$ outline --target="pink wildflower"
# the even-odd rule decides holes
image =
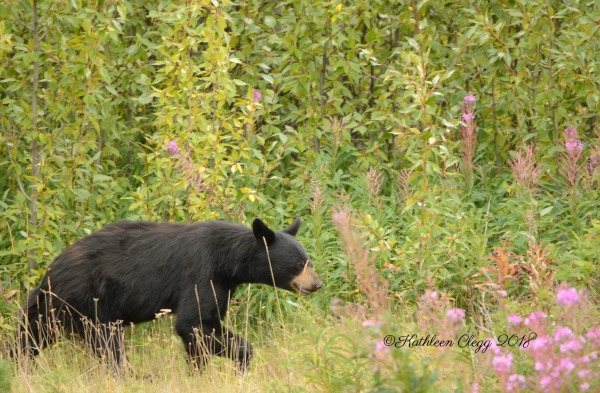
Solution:
[[[535,352],[535,351],[542,350],[546,349],[550,345],[552,344],[552,340],[549,337],[545,336],[541,336],[530,342],[529,349]]]
[[[475,103],[476,101],[476,97],[472,95],[467,95],[469,96],[465,96],[464,101],[464,102],[468,104],[469,103]]]
[[[570,358],[561,358],[559,362],[559,369],[563,370],[565,375],[568,374],[575,369],[575,365]]]
[[[508,317],[508,322],[516,326],[520,325],[522,321],[522,318],[518,315],[512,315]]]
[[[381,326],[381,322],[376,320],[365,320],[362,324],[363,327],[368,327]]]
[[[472,113],[464,113],[462,116],[462,118],[465,123],[469,123],[473,120],[474,116]]]
[[[583,145],[581,141],[579,140],[570,140],[572,141],[568,141],[565,143],[565,147],[568,152],[572,154],[581,152],[583,149]]]
[[[509,373],[512,367],[512,354],[508,353],[509,354],[503,355],[495,356],[492,362],[493,367],[496,372],[501,373]]]
[[[463,309],[457,308],[453,308],[449,310],[448,310],[446,314],[447,321],[448,320],[452,322],[459,322],[465,319],[465,312]]]
[[[382,341],[384,340],[379,340],[376,345],[374,350],[375,354],[386,353],[390,350],[390,347],[385,345],[386,344]]]
[[[168,141],[170,142],[166,142],[167,152],[172,155],[175,155],[179,153],[179,150],[177,142],[173,141]]]
[[[583,356],[579,359],[582,364],[589,364],[590,362],[590,357],[586,355],[584,356]],[[589,370],[581,370],[578,374],[582,377],[589,373]]]
[[[511,392],[524,390],[526,387],[526,383],[524,375],[514,374],[509,376],[506,386],[506,391]]]
[[[594,343],[595,343],[596,346],[600,346],[600,327],[593,327],[587,332],[585,337],[590,341]]]
[[[536,163],[535,156],[535,148],[533,144],[530,145],[516,153],[509,163],[515,178],[520,187],[527,189],[532,194],[533,194],[539,182],[541,174],[541,169],[540,164]]]
[[[535,325],[539,323],[546,318],[546,314],[540,311],[538,311],[533,313],[528,317],[526,318],[524,324],[527,326]]]
[[[561,326],[556,329],[554,337],[555,341],[561,341],[564,339],[570,339],[574,337],[573,333],[570,328]]]
[[[438,293],[437,291],[426,291],[421,297],[422,300],[432,300],[432,301],[437,299],[439,294]]]
[[[551,381],[552,381],[550,377],[546,375],[547,376],[543,376],[540,380],[540,385],[542,388],[546,388],[550,385]]]
[[[574,127],[568,127],[564,130],[563,134],[566,141],[578,140],[579,136],[578,135],[578,130]]]
[[[500,348],[496,343],[494,339],[488,339],[491,345],[490,346],[491,352],[495,354],[496,355],[501,355],[502,352],[501,352]]]
[[[561,345],[560,347],[560,351],[564,353],[565,352],[573,351],[574,352],[578,351],[582,349],[582,346],[579,340],[575,339],[573,339],[566,343]]]
[[[579,297],[576,289],[568,287],[563,287],[563,289],[559,289],[556,296],[558,305],[568,305],[577,303],[579,301]]]
[[[260,91],[253,89],[252,88],[253,97],[253,101],[257,102],[261,100],[262,99],[262,95]]]
[[[468,95],[464,100],[461,106],[463,112],[462,119],[465,124],[461,125],[462,143],[461,145],[462,149],[462,157],[467,169],[468,173],[473,169],[473,161],[476,147],[478,131],[476,125],[474,113],[476,105],[474,96]]]
[[[580,172],[583,165],[579,163],[583,149],[583,145],[579,138],[577,129],[573,127],[569,127],[564,130],[563,134],[565,141],[564,146],[567,152],[562,161],[562,168],[569,185],[571,191],[573,191],[577,184],[582,174]]]

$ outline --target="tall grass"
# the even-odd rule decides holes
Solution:
[[[307,340],[305,333],[316,326],[314,318],[304,318],[316,312],[310,309],[310,305],[300,303],[288,295],[282,295],[284,301],[293,302],[300,312],[286,316],[282,323],[268,326],[262,323],[247,324],[249,307],[240,305],[242,300],[232,306],[240,311],[227,318],[226,325],[237,328],[241,336],[253,342],[257,349],[249,370],[242,374],[237,371],[233,362],[227,358],[213,357],[202,374],[192,369],[186,361],[182,341],[173,329],[174,316],[167,314],[149,323],[127,328],[125,340],[128,363],[128,368],[124,375],[115,374],[108,364],[97,359],[85,346],[82,340],[59,331],[55,333],[61,336],[57,343],[44,350],[30,363],[24,358],[17,364],[3,360],[0,369],[4,378],[12,374],[12,392],[53,392],[57,391],[78,392],[182,392],[213,391],[236,392],[261,392],[267,390],[279,391],[278,386],[300,389],[305,381],[302,364],[304,353],[300,349]],[[12,341],[12,337],[6,332],[2,332],[2,342]]]

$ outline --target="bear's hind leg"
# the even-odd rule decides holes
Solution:
[[[10,349],[10,356],[18,360],[20,356],[26,356],[32,358],[38,355],[41,349],[50,345],[56,340],[58,329],[60,325],[54,315],[54,310],[48,313],[48,304],[46,304],[46,297],[41,290],[37,289],[29,298],[25,309],[17,330],[17,336],[14,344]]]

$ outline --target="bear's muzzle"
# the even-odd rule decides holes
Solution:
[[[303,270],[295,277],[291,280],[290,285],[295,291],[303,295],[308,295],[320,289],[323,285],[322,281],[319,278],[314,270],[310,265],[309,260],[305,265]]]

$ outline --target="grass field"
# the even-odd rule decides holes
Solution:
[[[466,349],[425,347],[402,348],[386,347],[381,349],[378,343],[387,335],[399,336],[416,333],[420,334],[437,331],[422,325],[422,316],[407,308],[385,316],[382,324],[365,322],[365,308],[359,304],[343,304],[334,301],[328,308],[320,309],[311,302],[280,293],[282,302],[293,302],[297,311],[276,317],[277,322],[255,321],[246,330],[245,321],[253,317],[234,312],[227,323],[254,345],[254,356],[250,367],[244,375],[237,372],[232,361],[222,358],[213,358],[205,372],[193,371],[186,361],[181,341],[173,329],[173,316],[166,316],[152,322],[126,329],[128,370],[124,376],[116,376],[109,367],[88,352],[79,338],[65,337],[50,348],[45,350],[32,362],[24,362],[18,365],[5,360],[1,360],[0,377],[5,380],[0,387],[11,392],[247,392],[272,392],[403,391],[459,391],[463,388],[459,380],[470,381],[477,376],[480,380],[480,388],[489,387],[493,391],[494,379],[479,375],[483,368],[489,368],[491,352],[474,354]],[[373,381],[381,379],[381,387]],[[9,336],[3,334],[3,339],[10,340]],[[399,377],[397,385],[392,381]]]

